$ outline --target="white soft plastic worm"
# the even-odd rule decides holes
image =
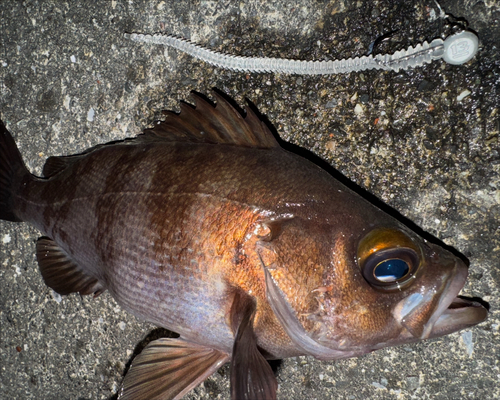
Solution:
[[[323,75],[347,73],[372,69],[377,69],[398,71],[418,67],[441,58],[448,63],[456,65],[462,64],[473,58],[478,49],[478,37],[470,31],[463,31],[450,36],[446,40],[436,39],[430,43],[426,42],[388,55],[365,56],[339,60],[327,61],[305,61],[275,58],[259,58],[236,56],[213,51],[193,43],[188,40],[169,35],[157,34],[153,35],[132,33],[124,35],[133,41],[151,44],[160,44],[175,48],[205,62],[220,68],[243,72],[260,73],[267,72],[304,75]]]

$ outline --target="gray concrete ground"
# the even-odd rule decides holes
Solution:
[[[218,50],[240,55],[277,56],[300,59],[328,59],[363,55],[376,37],[397,30],[391,42],[383,42],[379,51],[392,51],[439,36],[443,23],[434,0],[398,2],[386,1],[303,0],[187,1],[128,0],[67,2],[2,0],[0,7],[0,113],[14,135],[28,166],[38,174],[47,156],[77,153],[95,144],[136,135],[160,116],[161,109],[178,109],[178,100],[187,99],[191,90],[208,93],[213,86],[222,89],[242,105],[245,97],[252,100],[285,140],[310,149],[349,178],[470,259],[470,278],[464,290],[465,295],[481,297],[492,305],[489,319],[474,329],[414,345],[382,350],[360,358],[326,363],[309,358],[286,359],[278,369],[279,399],[500,399],[500,313],[500,222],[499,135],[500,125],[500,61],[499,2],[491,1],[446,0],[439,4],[445,11],[466,19],[480,37],[481,49],[475,59],[463,66],[452,66],[439,62],[407,72],[368,72],[339,76],[315,77],[236,73],[214,68],[174,50],[134,43],[123,39],[123,32],[171,32]],[[35,259],[34,244],[40,233],[26,225],[0,222],[0,399],[112,399],[136,346],[155,328],[124,313],[107,293],[95,299],[73,295],[61,299],[43,284]],[[228,399],[228,368],[224,368],[188,395],[187,399]]]

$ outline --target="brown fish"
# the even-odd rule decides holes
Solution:
[[[0,124],[0,219],[30,222],[47,236],[37,242],[37,258],[44,281],[58,293],[100,294],[107,289],[121,306],[138,317],[181,334],[178,339],[164,338],[151,342],[133,362],[119,392],[120,400],[179,399],[230,360],[232,399],[276,399],[277,382],[267,360],[302,355],[328,360],[357,356],[384,347],[440,336],[484,321],[488,311],[479,303],[457,297],[467,278],[467,265],[448,251],[425,240],[345,186],[314,164],[281,148],[265,124],[249,109],[245,118],[222,96],[216,92],[217,106],[195,94],[196,107],[181,103],[181,114],[168,113],[166,120],[133,139],[98,146],[80,155],[48,158],[41,178],[30,175],[8,130]]]

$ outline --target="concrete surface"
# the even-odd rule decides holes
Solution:
[[[376,38],[390,31],[397,31],[392,40],[381,44],[380,52],[392,51],[439,36],[443,26],[436,3],[432,0],[402,2],[325,0],[165,1],[30,1],[2,0],[0,7],[0,115],[14,135],[28,166],[38,174],[47,156],[77,153],[95,144],[136,135],[160,116],[161,109],[177,109],[178,100],[187,99],[191,90],[207,93],[214,86],[224,91],[241,104],[247,96],[273,124],[283,139],[312,150],[349,178],[470,259],[470,277],[463,294],[482,298],[491,304],[490,319],[475,328],[432,341],[377,352],[363,357],[337,362],[321,362],[310,358],[286,359],[278,369],[279,399],[500,399],[500,290],[500,156],[499,151],[500,107],[500,5],[494,1],[445,0],[439,4],[447,12],[467,20],[480,37],[481,52],[465,66],[452,66],[439,62],[408,72],[368,72],[339,76],[317,77],[235,73],[214,68],[173,50],[129,42],[123,38],[123,32],[167,32],[184,36],[214,49],[240,55],[279,56],[300,59],[326,59],[362,55]],[[40,233],[25,224],[0,222],[0,399],[112,399],[136,347],[155,328],[124,313],[106,293],[97,299],[72,295],[61,299],[43,284],[35,260],[34,243]],[[224,368],[185,398],[192,399],[228,399],[228,368]]]

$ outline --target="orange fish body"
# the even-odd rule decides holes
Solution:
[[[196,108],[183,104],[181,114],[170,114],[166,120],[136,138],[101,146],[77,156],[49,158],[41,179],[28,173],[9,133],[1,126],[0,202],[2,219],[30,222],[47,236],[37,243],[37,257],[44,281],[58,293],[99,294],[107,289],[119,304],[136,316],[178,333],[181,338],[152,341],[133,362],[120,391],[119,399],[178,399],[230,360],[232,399],[276,399],[276,380],[266,360],[307,354],[323,359],[351,357],[384,347],[442,335],[483,321],[487,312],[479,303],[456,298],[467,277],[466,264],[446,250],[423,239],[310,162],[281,148],[268,129],[250,109],[245,119],[218,93],[216,108],[198,95]]]

